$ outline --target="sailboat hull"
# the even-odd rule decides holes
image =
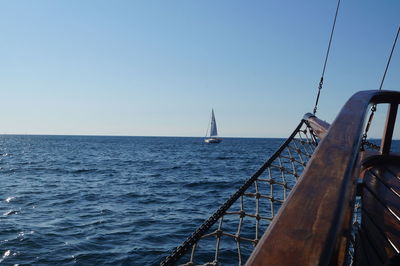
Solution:
[[[219,143],[223,140],[219,138],[209,138],[204,140],[206,144],[207,143]]]

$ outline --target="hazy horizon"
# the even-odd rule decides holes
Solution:
[[[159,138],[157,137],[174,138],[199,138],[203,139],[207,137],[203,136],[181,136],[175,135],[177,136],[169,135],[171,136],[159,135],[141,135],[143,136],[135,135],[99,135],[85,134],[87,135],[79,134],[67,134],[69,135],[63,134],[23,134],[5,133],[1,133],[0,136],[63,136],[70,137],[68,136],[75,137],[150,137]],[[245,138],[253,139],[251,138],[260,139],[285,139],[290,136],[282,137],[258,137],[248,136],[244,137],[230,136],[225,136],[220,138],[224,139]]]

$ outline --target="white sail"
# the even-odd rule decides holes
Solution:
[[[218,135],[216,122],[214,112],[212,108],[211,119],[209,135],[208,132],[208,128],[207,130],[206,137],[204,141],[207,143],[219,143],[223,140],[220,138],[218,138]]]
[[[218,135],[216,122],[214,114],[214,112],[212,109],[211,121],[210,136],[211,137],[217,137]]]

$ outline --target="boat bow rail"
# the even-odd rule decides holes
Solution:
[[[400,97],[400,93],[392,91],[361,91],[352,96],[344,106],[318,146],[298,182],[248,260],[247,265],[327,265],[362,264],[368,262],[372,265],[387,263],[399,257],[399,244],[400,188],[399,181],[400,169],[386,166],[386,170],[382,170],[381,165],[400,161],[390,153],[394,126]],[[379,159],[370,160],[371,151],[363,151],[362,145],[369,107],[374,104],[389,104],[387,117],[379,152],[374,153]],[[375,207],[371,210],[385,213],[386,220],[381,224],[375,221],[367,223],[367,215],[372,203]],[[368,171],[377,177],[372,181],[362,176]],[[385,181],[378,175],[386,175],[391,172],[391,181]],[[360,204],[362,212],[354,214],[355,206]],[[371,162],[363,165],[365,159]],[[375,184],[380,182],[384,185],[379,186]]]

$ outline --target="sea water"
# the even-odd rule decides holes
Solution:
[[[0,142],[0,264],[75,265],[156,265],[187,237],[243,184],[283,142],[283,139],[227,138],[220,144],[205,144],[201,138],[152,137],[57,136],[2,135]]]

